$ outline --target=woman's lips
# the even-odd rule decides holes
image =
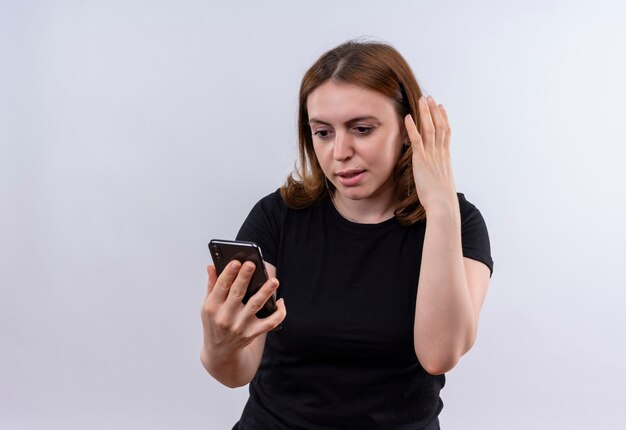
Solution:
[[[358,170],[354,169],[356,170],[343,171],[336,173],[336,175],[340,183],[345,186],[354,186],[359,184],[362,180],[366,172],[365,170]]]

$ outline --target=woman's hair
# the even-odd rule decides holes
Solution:
[[[411,114],[421,132],[418,105],[422,92],[408,64],[396,49],[388,45],[375,42],[348,41],[322,55],[305,74],[301,84],[299,96],[298,131],[299,147],[299,164],[280,190],[281,195],[287,206],[296,209],[301,209],[311,206],[324,198],[334,190],[334,186],[326,179],[315,154],[307,107],[308,96],[321,85],[331,79],[339,83],[351,84],[383,94],[392,100],[401,119],[401,126],[404,127],[403,119],[407,114]],[[425,218],[425,212],[419,201],[416,191],[412,169],[412,150],[410,146],[403,146],[403,150],[393,172],[396,196],[399,203],[395,211],[396,218],[404,225],[410,225]]]

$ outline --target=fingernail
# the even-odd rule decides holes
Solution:
[[[272,283],[271,288],[273,289],[277,289],[279,285],[279,284],[278,280],[273,280]]]
[[[245,267],[245,272],[247,273],[251,273],[255,270],[255,266],[251,264],[246,264]]]

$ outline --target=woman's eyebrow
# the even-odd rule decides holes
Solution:
[[[310,118],[309,123],[309,124],[316,123],[327,125],[331,125],[330,124],[326,122],[316,118]]]
[[[359,116],[351,119],[345,122],[345,124],[350,124],[361,121],[366,120],[373,120],[377,122],[380,122],[377,117],[370,115],[362,115],[364,116]],[[309,123],[309,124],[316,123],[327,125],[331,124],[327,122],[320,119],[314,118],[310,118]]]

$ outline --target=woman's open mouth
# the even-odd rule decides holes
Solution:
[[[340,183],[345,186],[354,186],[359,184],[365,175],[366,171],[359,169],[354,169],[350,170],[342,171],[335,173]]]

